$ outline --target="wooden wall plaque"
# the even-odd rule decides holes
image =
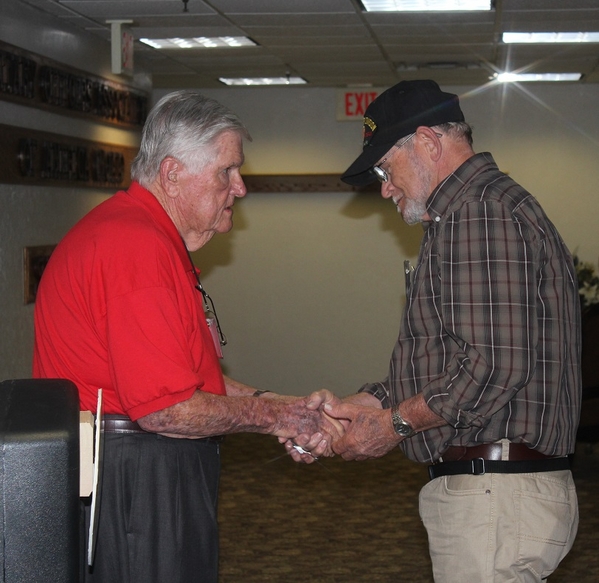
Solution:
[[[96,122],[123,127],[140,128],[143,124],[147,115],[149,101],[148,94],[140,90],[75,69],[41,56],[0,41],[0,99],[65,115],[87,118]]]
[[[0,125],[0,183],[74,187],[107,188],[118,189],[128,186],[130,182],[130,167],[138,149],[96,142],[34,130],[4,125]]]

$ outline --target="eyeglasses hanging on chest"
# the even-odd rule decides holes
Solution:
[[[190,254],[186,247],[187,254],[191,264],[196,283],[194,287],[201,293],[206,320],[213,339],[217,354],[219,358],[223,358],[222,347],[227,344],[227,339],[221,328],[214,303],[209,294],[207,293],[202,284]]]

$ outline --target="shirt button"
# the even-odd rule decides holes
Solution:
[[[440,222],[441,218],[438,216],[436,216],[434,220],[436,221],[434,222]]]

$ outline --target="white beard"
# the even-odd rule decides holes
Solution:
[[[431,178],[425,166],[411,150],[409,156],[410,162],[414,169],[418,182],[413,190],[417,196],[409,198],[405,197],[403,212],[398,205],[399,201],[395,201],[399,212],[401,213],[404,220],[408,225],[413,225],[422,222],[427,214],[427,201],[433,189],[431,183]]]

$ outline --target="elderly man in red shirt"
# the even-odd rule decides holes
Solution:
[[[184,91],[168,95],[153,108],[144,127],[139,153],[132,165],[133,184],[90,211],[58,244],[43,275],[35,307],[34,377],[66,378],[77,384],[82,410],[95,411],[99,388],[103,391],[105,444],[102,493],[95,561],[85,580],[97,583],[164,583],[217,582],[218,542],[216,511],[219,470],[219,443],[221,435],[239,432],[267,433],[283,438],[300,438],[314,455],[330,454],[329,439],[338,429],[319,412],[306,410],[304,398],[286,397],[252,388],[222,375],[219,358],[224,340],[214,307],[202,285],[189,253],[205,245],[215,234],[231,230],[234,201],[247,193],[239,170],[244,162],[243,141],[250,135],[234,114],[218,103],[197,93]],[[315,458],[303,453],[304,462]]]

